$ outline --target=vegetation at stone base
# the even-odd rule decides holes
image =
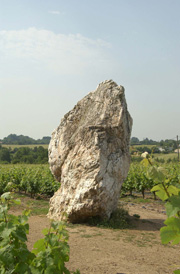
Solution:
[[[111,214],[111,215],[109,219],[107,218],[101,218],[98,216],[91,217],[87,219],[85,223],[89,224],[87,225],[96,226],[102,228],[119,229],[123,229],[130,228],[131,226],[130,217],[128,211],[122,207],[118,208]]]
[[[12,204],[20,204],[20,200],[14,200],[10,192],[7,192],[0,196],[0,274],[48,274],[52,273],[63,274],[68,274],[72,273],[66,268],[65,263],[69,261],[69,255],[68,234],[64,222],[51,222],[51,225],[49,229],[44,229],[42,232],[45,237],[37,241],[34,245],[32,252],[29,251],[26,244],[29,231],[28,217],[30,212],[26,210],[19,217],[8,213],[9,209]],[[78,270],[73,274],[81,274]]]
[[[9,135],[0,141],[4,144],[12,144],[21,145],[38,144],[49,144],[51,137],[47,136],[46,136],[41,139],[36,140],[30,137],[22,135],[11,134]]]
[[[56,190],[60,187],[60,183],[56,181],[51,172],[48,166],[49,165],[0,165],[0,194],[3,194],[4,192],[11,191],[19,192],[32,195],[30,196],[33,197],[38,197],[39,195],[52,196]]]
[[[3,164],[8,164],[10,163],[15,164],[19,163],[34,164],[43,164],[48,163],[48,149],[41,146],[32,148],[28,147],[21,147],[12,149],[10,146],[10,148],[4,147],[0,145],[0,163]]]
[[[128,195],[128,194],[133,195],[133,193],[142,193],[142,197],[144,198],[146,192],[151,190],[153,186],[157,186],[157,180],[148,173],[149,167],[143,165],[139,163],[132,163],[127,177],[122,186],[121,192],[121,196]],[[165,170],[166,168],[166,179],[168,180],[168,184],[173,186],[180,187],[180,164],[178,163],[172,163],[168,164],[165,164],[161,165]],[[155,161],[154,162],[156,167],[158,167],[159,163]],[[154,198],[156,198],[155,192],[154,194]],[[141,160],[142,162],[142,157]]]

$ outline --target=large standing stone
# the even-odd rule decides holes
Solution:
[[[48,217],[61,220],[66,212],[69,221],[74,222],[82,221],[91,216],[110,217],[110,214],[116,209],[119,198],[121,186],[127,175],[130,163],[129,145],[132,123],[132,118],[128,112],[123,87],[110,80],[100,83],[95,91],[91,92],[80,101],[77,104],[72,110],[65,115],[57,129],[53,132],[49,147],[49,160],[51,171],[59,182],[61,182],[61,187],[50,200],[50,207]]]

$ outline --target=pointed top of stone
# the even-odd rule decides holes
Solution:
[[[119,87],[118,84],[114,81],[111,79],[110,80],[106,80],[100,83],[99,84],[96,89],[96,90],[101,87],[101,88],[104,87],[104,89],[113,88],[115,88],[120,89],[118,90],[122,93],[124,93],[125,90],[123,86],[120,85]]]

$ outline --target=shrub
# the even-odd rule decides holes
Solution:
[[[130,227],[130,217],[127,210],[126,211],[123,207],[119,207],[121,208],[116,209],[111,215],[109,219],[108,218],[104,218],[104,219],[97,216],[89,218],[87,221],[88,224],[99,227],[105,228],[120,229],[124,229]]]

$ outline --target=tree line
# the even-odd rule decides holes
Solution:
[[[12,134],[11,134],[4,138],[5,139],[0,140],[2,144],[7,144],[22,145],[39,144],[49,144],[51,137],[47,136],[43,137],[42,139],[38,139],[36,140],[28,136]]]
[[[132,146],[133,145],[156,145],[162,147],[172,147],[176,148],[177,146],[177,142],[176,140],[168,139],[163,140],[159,141],[155,141],[151,139],[146,138],[141,141],[136,137],[132,137],[130,142]]]
[[[155,149],[156,147],[156,151],[153,151],[156,153],[162,152],[162,149],[167,153],[171,151],[175,150],[180,143],[178,141],[178,145],[176,140],[168,139],[163,140],[159,141],[155,141],[151,139],[146,138],[141,141],[136,137],[132,137],[130,142],[131,146],[135,146],[142,145],[146,146],[149,145],[154,146]],[[141,150],[142,149],[138,150],[141,151]],[[159,149],[159,152],[158,151]]]
[[[2,144],[17,145],[21,145],[40,144],[49,144],[51,137],[47,136],[45,136],[41,139],[38,139],[36,140],[28,136],[12,134],[9,135],[1,140],[0,141]],[[146,138],[140,141],[137,137],[132,137],[131,140],[131,145],[152,145],[164,147],[171,147],[176,148],[177,146],[177,142],[174,140],[168,139],[159,141],[155,141],[151,139]]]
[[[8,163],[15,164],[19,163],[34,164],[43,164],[48,163],[48,149],[41,146],[36,147],[32,148],[26,147],[15,148],[13,149],[9,147],[9,148],[4,147],[0,145],[0,164],[10,164]]]

